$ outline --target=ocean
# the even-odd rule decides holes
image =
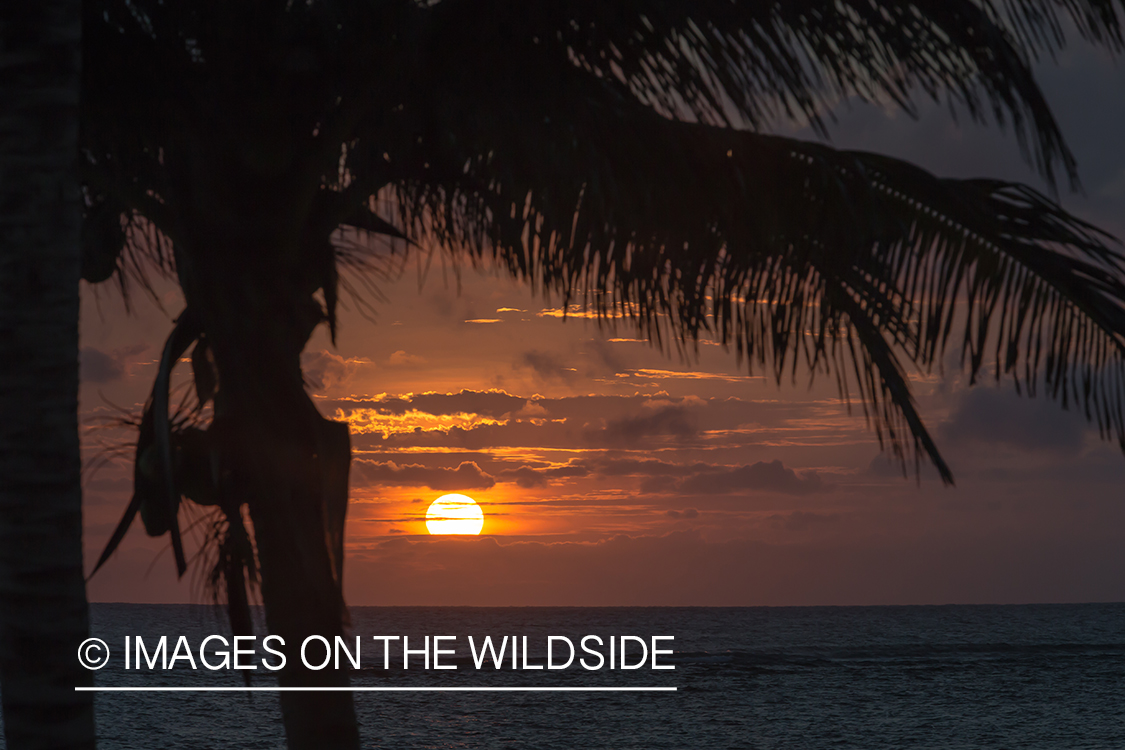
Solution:
[[[368,692],[354,695],[364,748],[863,748],[1007,748],[1034,749],[1125,748],[1125,604],[1070,605],[751,608],[352,608],[352,635],[362,636],[361,669],[352,671],[353,686],[433,686],[677,687],[675,692]],[[105,750],[130,749],[283,748],[285,739],[275,694],[264,693],[115,693],[96,696],[99,747]],[[172,671],[123,670],[123,637],[141,635],[150,646],[158,635],[185,636],[194,648],[208,634],[225,632],[221,612],[205,606],[93,604],[91,631],[118,652],[96,676],[97,685],[243,685],[241,673],[187,669],[183,660]],[[652,646],[651,636],[674,636],[657,644],[659,663],[676,669],[652,670],[651,653],[637,670],[585,669],[576,660],[565,670],[527,669],[489,663],[477,670],[466,639],[470,634],[479,653],[481,637],[527,636],[530,666],[544,661],[548,635],[567,636],[590,666],[598,659],[579,647],[584,636],[597,634],[605,648],[586,642],[608,662],[608,638],[632,634]],[[426,635],[458,636],[442,643],[442,662],[458,669],[424,670],[420,654],[403,671],[399,640],[385,649],[373,635],[408,635],[411,649],[420,648]],[[629,640],[626,664],[641,663],[640,642]],[[554,641],[556,665],[567,657],[565,643]],[[252,684],[272,684],[259,666]]]

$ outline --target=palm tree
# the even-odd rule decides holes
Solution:
[[[265,2],[90,0],[88,7],[83,125],[88,249],[102,275],[137,276],[147,263],[177,274],[188,305],[170,337],[138,442],[135,497],[107,554],[139,511],[150,533],[170,532],[181,573],[185,564],[177,518],[182,496],[219,510],[215,582],[226,590],[235,628],[247,627],[245,583],[260,579],[269,628],[292,644],[311,632],[331,636],[343,629],[342,556],[349,451],[346,427],[321,418],[305,391],[298,357],[315,326],[334,323],[340,265],[365,259],[332,244],[339,226],[438,245],[473,262],[491,258],[517,278],[604,315],[618,311],[658,342],[688,347],[707,331],[777,378],[801,371],[835,377],[844,396],[858,399],[884,445],[904,462],[930,459],[947,482],[953,478],[915,407],[905,369],[930,367],[955,345],[974,378],[985,368],[1079,408],[1125,447],[1125,261],[1106,236],[1027,186],[991,180],[943,180],[903,161],[762,133],[772,121],[807,121],[823,131],[824,112],[841,97],[881,98],[913,112],[916,95],[950,99],[974,118],[1012,126],[1027,156],[1053,187],[1059,175],[1077,186],[1075,163],[1030,71],[1030,58],[1061,46],[1063,23],[1117,52],[1122,46],[1120,19],[1112,0],[828,2],[440,0]],[[284,693],[281,700],[290,747],[358,746],[349,695]],[[200,405],[212,401],[215,417],[205,428],[180,429],[168,413],[169,370],[191,346]],[[345,677],[301,671],[291,658],[281,684],[343,685]],[[241,505],[248,505],[257,555],[241,523]],[[394,198],[389,216],[375,214],[377,194]]]
[[[89,630],[83,570],[79,448],[77,414],[78,378],[78,330],[81,204],[76,171],[81,17],[79,0],[46,0],[42,2],[5,4],[0,20],[0,204],[0,502],[0,683],[7,748],[91,748],[95,745],[92,694],[75,692],[74,687],[92,684],[91,673],[79,666],[75,656]]]

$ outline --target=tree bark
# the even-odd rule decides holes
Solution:
[[[7,747],[11,750],[30,748],[93,748],[95,740],[92,694],[75,692],[75,686],[92,685],[92,674],[77,663],[78,645],[88,636],[88,614],[83,573],[80,462],[77,416],[78,374],[78,333],[81,207],[76,175],[81,18],[80,0],[40,0],[5,3],[0,20],[0,687]]]
[[[304,388],[299,357],[310,334],[322,317],[303,281],[272,264],[276,254],[258,253],[222,234],[211,234],[208,251],[191,254],[193,273],[180,273],[189,307],[201,314],[218,372],[214,430],[219,446],[226,486],[238,502],[248,503],[261,570],[261,587],[269,632],[285,638],[286,667],[278,673],[279,684],[286,687],[346,687],[350,683],[345,668],[306,669],[300,658],[301,645],[309,635],[323,635],[330,643],[343,634],[345,611],[342,593],[342,545],[350,451],[346,426],[322,418]],[[280,699],[289,750],[319,749],[350,750],[359,748],[359,735],[350,692],[282,692]],[[320,663],[323,651],[314,643],[309,650],[309,662]]]

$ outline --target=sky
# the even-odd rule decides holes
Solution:
[[[426,271],[411,260],[342,312],[336,348],[320,329],[302,356],[310,391],[323,415],[350,423],[353,449],[344,582],[346,600],[352,605],[836,605],[1125,601],[1125,458],[1076,415],[1046,400],[1029,400],[987,379],[971,388],[953,359],[944,371],[910,376],[921,411],[957,481],[944,487],[931,469],[909,478],[883,453],[859,410],[849,414],[830,382],[776,382],[752,372],[718,342],[702,340],[697,353],[661,352],[625,324],[607,326],[534,293],[490,267],[455,268],[437,256]],[[127,309],[115,288],[82,286],[80,414],[86,462],[84,495],[86,559],[91,567],[131,497],[131,454],[121,417],[139,414],[153,380],[160,349],[183,302],[173,282],[164,282],[151,298],[135,291]],[[1059,196],[1070,211],[1125,238],[1125,70],[1101,53],[1077,44],[1037,68],[1039,80],[1079,163],[1084,192]],[[881,106],[845,102],[836,112],[831,144],[904,157],[944,177],[1003,177],[1047,188],[1023,161],[1013,135],[951,116],[945,106],[923,105],[917,120]],[[112,559],[88,584],[91,601],[170,602],[205,601],[197,574],[177,582],[167,538],[148,538],[138,521]],[[429,502],[450,491],[471,495],[485,512],[483,533],[476,537],[429,536],[424,521]],[[808,128],[778,131],[812,139]]]

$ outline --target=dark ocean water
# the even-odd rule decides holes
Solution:
[[[428,686],[552,685],[677,686],[675,693],[357,693],[355,699],[365,748],[915,748],[1125,748],[1125,604],[1078,605],[773,608],[353,608],[353,633],[363,637],[363,669],[353,673],[353,685]],[[100,748],[281,748],[285,743],[275,694],[117,693],[97,695]],[[556,672],[472,667],[465,636],[527,635],[533,662],[541,662],[548,636],[673,635],[675,670],[589,671],[576,667]],[[117,652],[96,678],[99,685],[241,685],[241,673],[200,671],[124,672],[121,654],[125,635],[186,635],[194,647],[207,634],[225,632],[217,611],[199,606],[94,605],[92,630]],[[383,652],[371,635],[410,635],[413,649],[425,635],[457,635],[454,671],[424,671],[418,656],[405,673],[392,648],[392,670],[383,671]],[[255,677],[255,685],[270,685],[269,677]]]

